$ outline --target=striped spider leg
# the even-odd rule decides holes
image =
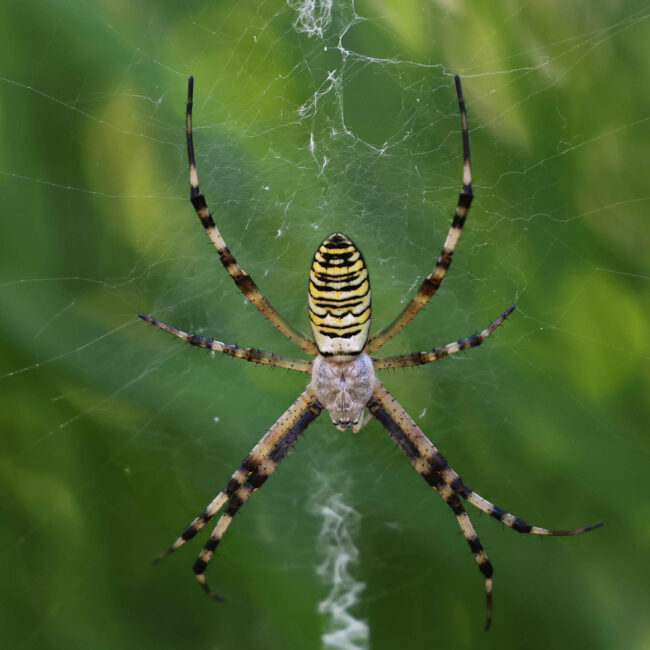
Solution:
[[[206,337],[194,334],[190,334],[166,324],[150,315],[138,314],[139,318],[161,329],[170,333],[194,346],[205,348],[237,358],[264,365],[279,367],[311,374],[312,362],[278,355],[253,348],[242,348],[236,345],[228,344]]]
[[[209,587],[203,574],[235,515],[255,490],[262,486],[305,430],[323,410],[327,410],[335,427],[342,431],[350,428],[356,434],[374,417],[387,429],[388,433],[429,485],[437,491],[453,512],[485,580],[487,630],[492,618],[492,567],[466,512],[460,497],[518,532],[557,536],[577,535],[597,527],[601,524],[568,530],[553,530],[531,525],[494,505],[467,487],[432,443],[376,377],[376,370],[422,365],[479,345],[515,310],[513,305],[479,333],[427,351],[382,358],[370,358],[369,352],[375,351],[407,325],[437,290],[446,274],[472,200],[469,143],[466,112],[459,77],[455,78],[462,128],[463,156],[463,185],[452,224],[434,270],[423,282],[413,299],[391,324],[370,338],[371,302],[369,273],[360,250],[345,234],[330,234],[316,250],[310,270],[308,304],[313,340],[287,324],[262,294],[248,274],[241,269],[228,249],[215,224],[199,189],[192,137],[193,80],[190,76],[186,114],[186,128],[192,203],[224,266],[242,292],[280,332],[314,358],[310,361],[285,357],[253,348],[244,348],[180,330],[148,315],[138,314],[141,319],[192,345],[248,361],[310,374],[310,381],[305,391],[273,425],[246,458],[225,487],[192,522],[170,547],[156,558],[156,562],[169,555],[197,534],[219,511],[223,511],[194,565],[195,574],[205,592],[219,600]]]
[[[191,523],[170,547],[156,557],[154,563],[158,562],[172,553],[193,537],[225,506],[224,511],[194,564],[193,570],[204,591],[211,597],[217,600],[223,599],[210,589],[204,574],[208,564],[234,517],[253,492],[262,486],[308,427],[322,411],[322,407],[312,392],[308,387],[273,425],[243,461],[242,465],[231,477],[227,485]]]
[[[518,532],[552,536],[570,536],[580,534],[601,526],[602,522],[570,530],[553,530],[537,526],[531,526],[523,520],[496,506],[465,486],[460,477],[448,464],[446,460],[403,408],[378,380],[368,407],[373,416],[385,427],[389,434],[428,484],[437,490],[453,511],[485,580],[486,606],[487,611],[485,625],[486,631],[490,627],[492,616],[492,584],[493,568],[466,513],[457,495],[461,496],[477,508]]]
[[[437,347],[428,352],[419,352],[382,358],[373,358],[373,362],[375,370],[391,369],[395,368],[422,365],[438,360],[455,353],[478,346],[514,311],[516,306],[512,305],[496,319],[480,332],[442,346]]]
[[[190,179],[190,196],[192,204],[210,240],[219,254],[221,262],[238,287],[250,302],[287,338],[308,353],[315,354],[317,349],[313,341],[304,334],[295,329],[284,320],[261,292],[251,277],[240,267],[228,248],[217,227],[207,206],[206,200],[199,188],[198,177],[195,160],[192,129],[193,85],[193,77],[190,77],[188,83],[188,93],[186,109],[186,132],[188,156]]]
[[[460,79],[456,74],[455,83],[461,119],[463,150],[463,176],[462,187],[452,222],[442,249],[433,271],[424,279],[415,295],[396,319],[369,339],[365,349],[367,353],[377,350],[406,326],[418,313],[438,290],[450,266],[453,254],[459,239],[473,199],[470,159],[469,138],[466,110]]]

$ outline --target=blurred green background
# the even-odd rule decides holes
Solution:
[[[0,5],[0,188],[2,200],[1,436],[0,639],[6,648],[400,648],[650,648],[648,552],[648,286],[648,35],[647,3],[406,0],[319,2],[136,2],[8,1]],[[427,367],[388,373],[384,381],[474,490],[535,524],[566,529],[604,519],[605,527],[582,537],[552,540],[521,536],[474,510],[469,512],[495,567],[495,617],[492,631],[483,633],[483,582],[452,515],[375,422],[357,436],[336,431],[324,414],[232,526],[207,574],[212,586],[228,598],[222,605],[207,600],[190,571],[204,536],[155,568],[149,563],[213,497],[259,438],[304,387],[306,376],[248,364],[188,347],[134,318],[138,310],[217,339],[291,355],[297,351],[245,301],[222,269],[189,204],[183,119],[187,75],[195,74],[195,140],[201,185],[231,250],[288,320],[306,330],[306,277],[314,249],[328,233],[342,229],[362,248],[372,275],[375,329],[394,317],[432,266],[448,228],[461,177],[459,125],[452,74],[462,74],[469,115],[476,199],[447,280],[433,302],[386,350],[387,355],[430,348],[479,330],[514,301],[518,309],[483,347]],[[326,646],[320,636],[333,629],[329,614],[318,610],[332,588],[317,574],[333,538],[324,534],[322,508],[342,502],[341,550],[357,556],[347,569],[362,591],[348,614],[367,625],[368,641]]]

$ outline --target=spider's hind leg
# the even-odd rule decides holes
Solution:
[[[186,134],[190,184],[190,196],[191,202],[208,237],[217,251],[224,267],[237,286],[251,303],[288,339],[310,354],[316,354],[318,351],[315,342],[288,324],[262,293],[250,275],[241,268],[227,246],[209,211],[206,200],[199,187],[194,148],[192,126],[193,90],[193,76],[188,79],[188,92],[186,110]]]
[[[463,157],[463,164],[462,187],[452,221],[448,233],[433,271],[422,282],[415,295],[393,322],[372,336],[367,343],[366,352],[370,353],[379,349],[409,323],[429,301],[439,288],[446,275],[451,263],[453,254],[459,239],[473,199],[470,158],[469,139],[465,101],[463,97],[460,78],[455,75],[455,82],[461,121]]]

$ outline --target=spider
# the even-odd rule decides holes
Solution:
[[[223,599],[210,589],[205,577],[205,570],[234,517],[255,490],[262,486],[306,429],[324,410],[328,411],[336,428],[342,431],[350,427],[357,434],[372,417],[378,420],[427,483],[437,491],[453,512],[484,579],[486,600],[485,630],[489,628],[492,617],[492,583],[493,569],[460,498],[520,533],[555,536],[568,536],[583,533],[600,526],[602,522],[569,530],[555,530],[534,526],[494,505],[467,487],[434,445],[376,377],[375,371],[426,364],[479,345],[511,314],[515,307],[511,306],[479,333],[427,351],[381,358],[370,356],[406,326],[436,293],[447,273],[473,198],[471,179],[469,140],[466,111],[459,76],[454,76],[462,129],[463,167],[462,187],[451,225],[434,269],[423,281],[412,300],[387,327],[369,337],[371,302],[368,270],[360,250],[345,234],[333,233],[322,242],[315,253],[309,276],[309,313],[313,339],[290,326],[264,296],[250,276],[237,263],[214,222],[198,183],[192,132],[193,77],[189,78],[186,111],[186,128],[191,202],[225,269],[248,300],[289,340],[315,358],[311,361],[286,357],[252,348],[245,348],[179,330],[149,315],[137,314],[140,318],[190,344],[253,362],[302,372],[312,376],[305,390],[271,427],[232,475],[226,486],[191,523],[170,547],[156,557],[154,564],[169,555],[195,536],[221,509],[225,508],[192,568],[205,593],[217,600]]]

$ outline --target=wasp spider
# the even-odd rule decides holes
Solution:
[[[425,364],[481,344],[515,309],[511,306],[481,332],[428,351],[382,358],[370,356],[407,325],[438,290],[448,270],[472,201],[469,141],[465,106],[459,77],[455,78],[462,127],[463,165],[462,189],[448,234],[432,273],[425,278],[414,297],[392,323],[370,337],[371,307],[369,275],[361,252],[348,237],[340,233],[331,234],[320,245],[315,253],[309,276],[309,314],[313,336],[309,337],[290,326],[262,294],[254,281],[236,262],[214,222],[198,183],[192,132],[193,77],[189,78],[186,115],[186,131],[192,204],[225,269],[249,301],[282,333],[305,352],[315,357],[312,361],[290,358],[251,348],[243,348],[179,330],[148,315],[139,314],[140,318],[191,344],[252,362],[295,370],[312,376],[307,388],[266,433],[231,477],[226,486],[192,522],[172,545],[155,559],[157,563],[196,535],[221,509],[225,509],[192,568],[205,592],[217,600],[204,578],[206,568],[235,515],[255,490],[263,485],[309,425],[326,409],[337,429],[357,432],[373,417],[378,420],[427,483],[437,491],[453,512],[484,577],[487,608],[486,629],[490,626],[492,614],[492,568],[460,498],[518,532],[555,536],[577,535],[597,527],[601,523],[569,530],[553,530],[531,525],[494,505],[467,487],[434,445],[376,377],[374,371]]]

